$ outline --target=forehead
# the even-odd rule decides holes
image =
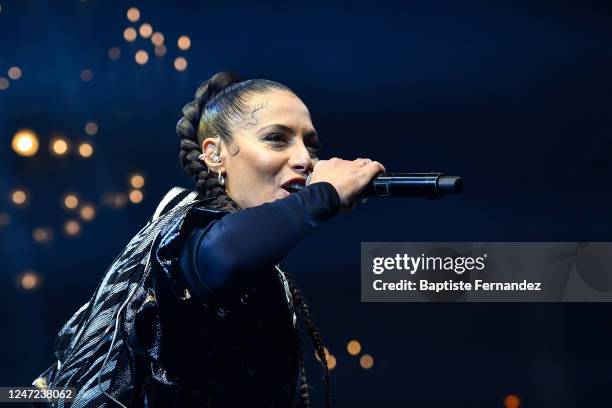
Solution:
[[[245,128],[257,130],[269,125],[278,124],[305,131],[309,131],[313,129],[309,111],[302,101],[296,96],[290,92],[279,90],[274,90],[268,93],[254,95],[249,99],[250,113],[244,120]]]

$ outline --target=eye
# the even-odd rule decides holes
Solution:
[[[314,140],[306,143],[306,146],[310,153],[314,156],[316,156],[322,147],[322,146],[319,141]]]
[[[267,135],[263,138],[266,142],[270,142],[273,146],[278,147],[284,146],[284,144],[286,144],[285,136],[283,134],[277,133],[273,133],[268,135]]]

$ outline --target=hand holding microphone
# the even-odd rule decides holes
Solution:
[[[439,198],[447,194],[457,194],[461,192],[463,187],[463,182],[461,178],[456,176],[448,176],[442,173],[385,173],[385,167],[379,162],[361,158],[352,161],[344,160],[335,157],[328,160],[318,160],[309,178],[309,183],[322,182],[328,182],[334,186],[340,197],[343,209],[351,209],[358,198],[381,197],[414,197]]]
[[[328,160],[319,160],[317,161],[309,178],[310,183],[323,182],[327,182],[333,185],[340,197],[343,210],[351,209],[356,201],[364,190],[377,175],[382,173],[386,170],[383,165],[370,159],[358,159],[351,161],[334,157]]]

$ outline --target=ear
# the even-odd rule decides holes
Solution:
[[[199,157],[211,171],[217,172],[225,172],[223,160],[223,156],[221,153],[221,142],[219,137],[210,137],[203,140],[202,145],[202,150],[203,154]],[[216,160],[217,156],[219,160]]]

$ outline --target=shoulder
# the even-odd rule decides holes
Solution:
[[[221,210],[212,205],[212,200],[203,198],[195,191],[179,187],[174,187],[168,192],[160,202],[152,218],[152,222],[158,223],[159,238],[156,250],[158,256],[162,258],[174,258],[193,229],[197,227],[205,227],[213,221],[220,219],[229,212]]]
[[[191,190],[180,187],[174,187],[166,193],[158,205],[152,217],[154,221],[173,209],[184,206],[197,201],[198,195],[196,191]]]

